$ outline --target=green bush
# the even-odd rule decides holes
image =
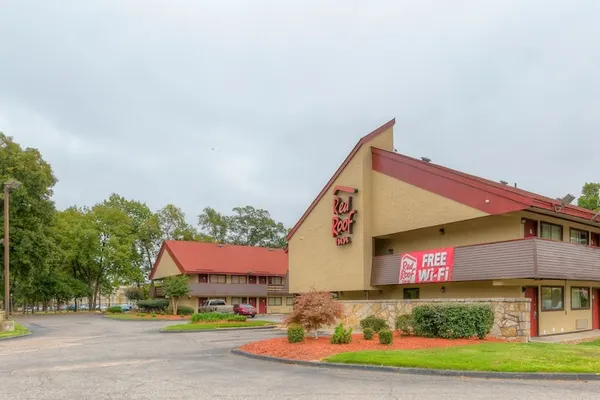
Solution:
[[[191,307],[185,306],[181,305],[183,306],[178,306],[177,315],[183,316],[187,315],[191,315],[194,314],[195,310]],[[166,314],[173,315],[172,310],[170,307],[166,310]]]
[[[365,340],[372,340],[374,332],[372,328],[365,328],[363,331],[363,335]]]
[[[335,329],[334,333],[331,338],[330,341],[331,344],[349,344],[352,340],[352,328],[345,329],[341,322]]]
[[[404,334],[406,335],[410,334],[413,328],[412,325],[412,315],[410,314],[405,314],[397,316],[395,323],[395,328],[400,334]]]
[[[245,322],[247,319],[247,317],[240,315],[211,312],[212,313],[196,313],[192,315],[191,320],[192,323],[203,322],[217,322],[221,321],[234,322]]]
[[[122,307],[118,306],[110,306],[107,311],[110,313],[122,313],[123,311]]]
[[[447,338],[447,339],[468,338],[476,336],[482,339],[491,331],[493,325],[494,317],[493,311],[491,305],[486,304],[466,303],[433,304],[418,306],[413,309],[412,313],[412,317],[414,333],[419,336]]]
[[[141,312],[149,312],[153,313],[165,311],[169,305],[169,301],[166,299],[153,299],[149,300],[141,300],[136,303]]]
[[[387,329],[382,329],[378,334],[380,344],[385,344],[387,345],[392,344],[393,340],[393,334],[391,330]]]
[[[300,325],[296,324],[293,324],[288,327],[287,332],[288,342],[291,343],[298,343],[303,341],[304,340],[305,332],[304,328]]]
[[[382,330],[383,329],[389,329],[389,327],[386,321],[386,320],[377,317],[373,315],[372,315],[360,321],[360,324],[363,332],[365,328],[371,328],[374,332],[378,332]]]

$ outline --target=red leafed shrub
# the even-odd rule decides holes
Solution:
[[[314,332],[315,338],[317,337],[317,330],[324,326],[335,324],[338,318],[341,318],[343,314],[343,305],[332,298],[332,293],[326,292],[312,291],[301,295],[296,298],[292,312],[285,321],[286,325],[293,324],[298,324],[304,327],[307,332]]]

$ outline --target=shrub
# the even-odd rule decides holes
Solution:
[[[389,327],[386,321],[386,320],[377,317],[373,315],[371,315],[366,318],[360,321],[361,328],[364,330],[366,328],[371,328],[374,332],[378,332],[382,330],[383,329],[389,329]]]
[[[284,323],[288,325],[293,324],[299,324],[308,332],[314,332],[315,338],[318,337],[317,330],[323,326],[334,324],[338,318],[341,318],[343,313],[343,305],[335,300],[330,292],[324,292],[312,291],[296,297],[293,310]]]
[[[123,311],[122,307],[118,306],[110,306],[107,311],[110,313],[122,313]]]
[[[380,344],[385,344],[387,345],[392,344],[393,340],[393,334],[391,330],[387,329],[382,329],[378,334]]]
[[[411,333],[412,329],[412,315],[410,314],[405,314],[397,316],[395,323],[395,329],[401,334],[403,334],[407,335]]]
[[[153,299],[151,300],[142,300],[137,302],[138,309],[143,312],[154,312],[152,313],[163,311],[169,306],[169,301],[165,299]]]
[[[450,339],[461,338],[468,338],[476,336],[482,339],[491,331],[493,325],[494,315],[491,305],[485,304],[458,303],[456,304],[435,304],[418,306],[414,308],[412,312],[413,328],[416,335],[430,337],[437,337]]]
[[[128,300],[131,302],[142,300],[144,300],[145,296],[145,291],[143,287],[130,287],[126,288],[124,293]]]
[[[374,332],[372,328],[368,328],[368,327],[363,330],[363,335],[365,340],[372,340],[373,336],[373,332]]]
[[[156,314],[154,313],[152,313],[151,316],[152,318],[156,318]]]
[[[195,310],[191,307],[180,305],[182,306],[178,306],[177,315],[183,316],[188,315],[193,315]],[[173,314],[171,308],[168,308],[165,313],[168,314]]]
[[[304,339],[305,332],[304,328],[300,325],[296,324],[292,324],[288,326],[287,331],[288,342],[291,343],[298,343],[303,341]]]
[[[331,338],[330,341],[331,344],[349,344],[352,340],[352,328],[345,329],[341,322],[335,329],[334,333]]]
[[[247,319],[247,317],[240,315],[219,313],[215,312],[209,313],[196,313],[191,316],[191,323],[206,322],[217,322],[221,321],[234,322],[245,322]]]

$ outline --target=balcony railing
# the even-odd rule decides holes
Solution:
[[[287,286],[281,285],[268,285],[267,287],[267,291],[271,293],[271,292],[276,293],[287,292],[288,289]]]
[[[464,281],[506,279],[555,279],[586,280],[600,280],[600,248],[537,238],[524,239],[459,247],[455,247],[452,281]],[[399,284],[400,260],[403,254],[394,254],[374,257],[372,266],[371,285]]]

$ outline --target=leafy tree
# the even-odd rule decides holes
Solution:
[[[343,305],[334,299],[330,292],[312,291],[301,295],[296,298],[292,312],[285,321],[286,325],[295,324],[302,325],[307,332],[313,331],[316,339],[318,336],[318,329],[324,326],[333,325],[337,319],[341,318],[343,314]]]
[[[179,302],[182,297],[188,294],[190,290],[189,285],[189,277],[186,275],[178,275],[176,276],[172,276],[164,279],[164,285],[165,295],[171,299],[171,306],[173,315],[177,315],[178,307]]]
[[[19,285],[28,286],[27,293],[31,293],[42,283],[38,280],[45,274],[37,274],[38,269],[47,271],[52,258],[52,242],[49,237],[49,229],[55,210],[55,206],[51,199],[53,193],[52,189],[57,181],[50,164],[45,161],[37,149],[29,148],[23,148],[10,137],[0,132],[0,184],[13,179],[22,183],[21,187],[10,192],[10,238],[11,256],[10,260],[11,274],[11,292],[20,297]],[[0,237],[4,237],[3,225],[3,214],[0,214]],[[0,265],[4,264],[3,251],[0,251]],[[4,281],[3,271],[0,267],[0,275]],[[3,299],[3,283],[0,288]],[[0,189],[0,202],[3,194]]]
[[[127,298],[130,302],[134,302],[139,300],[143,300],[145,299],[145,295],[144,290],[142,287],[128,287],[130,288],[126,288],[124,293]]]
[[[584,184],[581,195],[578,199],[578,205],[585,208],[596,211],[600,211],[600,183],[593,183],[589,182]]]
[[[205,208],[199,216],[199,224],[203,232],[210,236],[217,242],[249,246],[256,246],[278,248],[285,247],[286,243],[285,237],[288,231],[281,222],[279,223],[272,219],[268,211],[263,209],[258,209],[251,206],[235,207],[232,215],[224,215],[209,207]]]

